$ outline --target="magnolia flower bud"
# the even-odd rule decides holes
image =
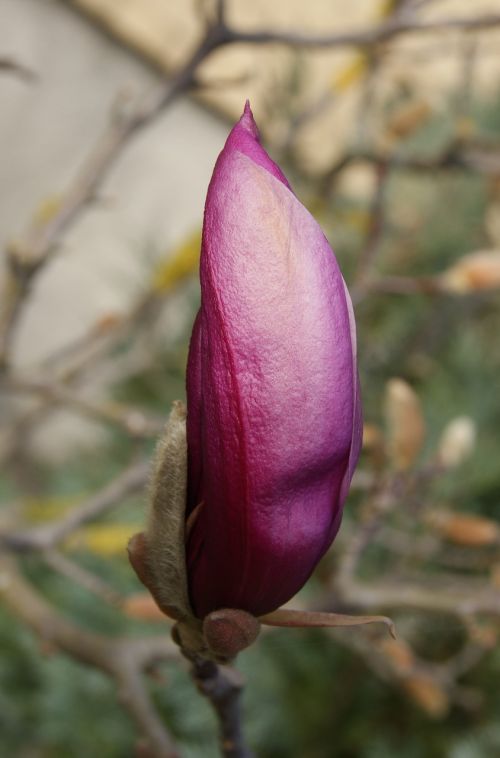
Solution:
[[[303,585],[337,533],[361,441],[361,408],[357,378],[355,325],[350,299],[333,252],[316,221],[296,198],[282,172],[262,148],[248,103],[240,120],[233,129],[218,160],[207,194],[201,253],[201,307],[193,329],[187,372],[188,419],[187,574],[191,606],[198,619],[220,608],[243,609],[255,615],[268,613],[290,599]]]

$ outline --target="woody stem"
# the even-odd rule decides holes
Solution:
[[[191,675],[198,689],[210,702],[218,718],[221,752],[224,758],[252,758],[252,753],[245,743],[242,724],[241,699],[243,684],[242,678],[236,670],[228,666],[220,665],[211,660],[196,656],[191,658],[192,664]]]

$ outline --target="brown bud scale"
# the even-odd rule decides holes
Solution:
[[[221,609],[208,614],[203,621],[203,634],[208,647],[212,653],[221,658],[231,659],[254,642],[258,636],[260,629],[260,623],[257,618],[245,611],[234,609]]]

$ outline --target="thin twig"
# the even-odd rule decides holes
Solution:
[[[416,560],[427,564],[431,561],[443,567],[480,571],[491,569],[492,557],[486,549],[476,548],[445,544],[441,538],[432,534],[418,535],[412,532],[386,525],[379,531],[377,539],[379,544],[392,553],[412,562]]]
[[[366,279],[353,286],[351,293],[353,304],[356,305],[369,295],[385,294],[402,295],[423,295],[432,296],[443,293],[443,289],[438,277],[434,277],[430,276],[426,277],[394,276],[385,275]]]
[[[133,436],[146,437],[156,436],[162,428],[162,422],[148,417],[140,410],[111,403],[101,403],[92,399],[86,398],[75,392],[70,388],[50,380],[36,379],[29,379],[8,375],[1,383],[1,388],[13,393],[39,396],[58,405],[63,405],[69,409],[102,422],[112,424],[117,426]]]
[[[8,273],[0,317],[0,363],[6,364],[13,330],[23,302],[36,275],[40,269],[54,253],[63,234],[93,199],[110,169],[131,137],[149,124],[172,103],[179,94],[189,88],[200,63],[217,47],[226,42],[224,25],[216,23],[208,29],[205,36],[188,61],[161,90],[130,113],[115,117],[89,157],[82,170],[65,194],[58,210],[48,222],[34,224],[21,242],[10,245],[7,253]]]
[[[221,25],[225,23],[225,19],[226,7],[225,0],[215,0],[215,16],[217,23]]]
[[[199,65],[216,49],[229,44],[244,43],[260,44],[281,43],[294,46],[315,48],[355,46],[364,47],[377,44],[406,33],[426,33],[449,29],[469,31],[494,28],[500,24],[500,15],[493,14],[466,18],[447,18],[428,21],[418,21],[403,14],[394,16],[377,26],[367,29],[322,36],[307,36],[295,33],[268,30],[242,31],[229,28],[224,19],[224,2],[217,2],[215,19],[191,57],[166,86],[151,100],[127,115],[115,118],[89,158],[82,171],[65,195],[59,209],[48,222],[34,224],[22,242],[11,245],[7,251],[8,273],[0,317],[0,364],[6,365],[14,327],[25,297],[38,270],[54,252],[63,233],[94,197],[109,169],[114,163],[131,136],[149,124],[183,91],[193,83]]]
[[[68,535],[76,529],[89,521],[94,520],[129,495],[143,488],[149,478],[150,464],[146,460],[133,464],[123,471],[113,480],[83,503],[72,510],[60,519],[53,522],[21,531],[0,535],[0,542],[12,550],[21,551],[34,551],[47,550],[56,546]]]
[[[393,17],[375,26],[360,30],[346,31],[334,34],[314,36],[291,32],[270,30],[243,31],[232,29],[228,29],[226,44],[238,42],[242,43],[263,44],[279,43],[299,47],[316,48],[366,47],[386,42],[395,37],[407,34],[424,34],[448,30],[464,31],[489,30],[500,25],[500,15],[496,14],[458,18],[444,18],[425,21],[419,21],[406,15]]]
[[[37,78],[36,73],[30,68],[24,64],[13,58],[5,55],[0,55],[0,73],[5,72],[12,74],[27,82],[34,82]]]
[[[407,154],[393,154],[362,149],[344,154],[324,176],[322,180],[327,190],[331,185],[346,168],[358,163],[368,163],[378,167],[389,166],[392,171],[405,171],[419,173],[432,173],[439,170],[463,170],[494,177],[500,175],[500,149],[494,146],[477,144],[472,142],[455,141],[438,154],[433,156],[422,156]]]
[[[45,600],[24,578],[18,570],[14,560],[3,555],[0,560],[0,592],[9,609],[45,642],[81,661],[106,673],[117,682],[121,701],[145,736],[151,753],[156,758],[177,758],[178,754],[172,738],[163,724],[144,685],[142,672],[157,661],[177,657],[177,648],[167,637],[138,640],[117,639],[96,634],[80,628],[60,615]]]
[[[116,317],[99,321],[90,327],[85,334],[71,341],[45,358],[40,365],[32,368],[32,372],[40,368],[53,374],[64,384],[81,377],[82,373],[93,370],[96,364],[102,357],[103,353],[108,355],[120,340],[125,339],[130,340],[135,330],[144,325],[149,329],[168,297],[168,292],[159,292],[153,286],[144,292],[137,301],[133,303],[129,311]]]
[[[65,554],[53,549],[43,552],[43,558],[49,567],[72,582],[82,587],[93,594],[103,599],[105,602],[118,607],[122,605],[124,601],[124,597],[100,577],[71,560]]]
[[[166,298],[163,293],[161,297],[153,290],[148,290],[125,316],[93,325],[85,335],[74,340],[48,356],[41,363],[25,369],[24,376],[39,376],[41,372],[47,378],[40,388],[37,381],[28,380],[25,393],[37,395],[38,405],[14,419],[10,426],[6,426],[0,439],[0,461],[16,459],[27,446],[27,439],[34,427],[44,422],[48,416],[62,405],[105,423],[111,423],[134,437],[155,435],[162,424],[151,417],[146,417],[142,411],[136,412],[129,407],[120,407],[84,398],[74,387],[75,383],[82,384],[86,375],[91,373],[94,380],[97,365],[109,359],[109,355],[121,340],[130,339],[134,331],[145,325],[150,329]],[[126,355],[122,350],[119,357],[113,356],[113,368],[118,371],[121,382],[127,376]],[[17,382],[14,376],[8,374],[1,379],[4,386]],[[135,349],[144,352],[144,343],[134,339]],[[109,385],[109,377],[101,377],[100,381]],[[149,350],[147,357],[153,360],[153,353]],[[145,359],[142,355],[141,367],[145,366]]]
[[[449,613],[460,616],[469,616],[480,614],[500,617],[500,591],[488,586],[481,580],[475,581],[471,578],[458,580],[458,577],[450,577],[446,582],[441,574],[439,580],[433,579],[431,586],[426,586],[425,577],[418,579],[401,577],[397,583],[393,581],[362,582],[342,579],[335,584],[335,591],[343,602],[366,609],[394,608],[403,609],[419,609],[424,611]]]
[[[367,232],[365,242],[359,255],[354,285],[360,287],[369,273],[382,241],[385,223],[385,202],[387,185],[390,174],[390,164],[385,161],[377,165],[376,174],[376,187],[372,199]]]

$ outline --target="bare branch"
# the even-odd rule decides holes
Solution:
[[[37,395],[52,403],[64,405],[69,409],[102,422],[109,423],[117,426],[133,436],[142,437],[156,436],[161,430],[162,422],[146,417],[142,411],[111,403],[101,403],[91,399],[83,397],[68,387],[50,380],[36,379],[26,379],[10,375],[3,380],[2,387],[11,392],[22,394]]]
[[[74,340],[48,356],[40,363],[26,370],[24,375],[29,377],[43,375],[47,378],[39,385],[38,380],[22,379],[19,385],[24,385],[27,394],[38,394],[36,407],[18,416],[4,429],[0,439],[0,460],[16,458],[27,444],[27,439],[33,428],[43,422],[51,413],[62,405],[104,423],[111,423],[134,437],[148,437],[157,433],[160,424],[154,417],[146,416],[139,410],[84,398],[73,386],[75,383],[82,384],[88,374],[95,378],[97,366],[111,360],[110,353],[121,340],[131,340],[131,335],[143,327],[150,328],[168,294],[160,296],[152,289],[145,292],[138,302],[134,304],[129,312],[119,317],[110,317],[93,325],[85,335]],[[127,366],[127,352],[121,351],[120,358],[113,356],[113,369],[118,371],[120,380],[129,375],[134,365]],[[141,355],[140,368],[144,368],[148,359],[154,360],[153,352],[148,352],[141,341],[133,340],[132,351]],[[17,376],[8,374],[0,380],[5,386],[16,384]],[[110,376],[101,377],[103,383],[109,384]]]
[[[7,252],[8,274],[0,315],[0,364],[7,362],[11,336],[20,309],[35,276],[55,251],[63,234],[93,199],[110,169],[131,137],[149,124],[169,106],[181,92],[189,88],[192,83],[199,64],[217,47],[227,42],[224,25],[216,24],[208,29],[205,36],[188,61],[159,92],[141,104],[130,113],[115,117],[84,165],[82,170],[65,194],[58,209],[52,218],[44,223],[35,223],[27,232],[24,240],[10,246]]]
[[[338,160],[324,176],[323,180],[327,189],[347,167],[359,163],[368,163],[380,168],[387,167],[392,171],[406,171],[420,173],[430,173],[441,170],[463,170],[494,177],[500,175],[500,147],[492,145],[483,145],[470,142],[454,141],[444,150],[438,154],[429,156],[394,154],[383,152],[376,152],[361,148],[346,153]]]
[[[215,16],[216,20],[219,25],[223,25],[225,21],[226,5],[225,0],[216,0],[215,5]]]
[[[364,583],[354,580],[346,581],[340,580],[336,585],[336,590],[343,601],[367,609],[393,608],[404,609],[417,609],[436,612],[446,612],[460,616],[470,616],[478,614],[500,617],[500,591],[488,586],[482,581],[476,581],[471,578],[458,581],[456,577],[450,577],[447,582],[441,574],[438,580],[434,577],[429,587],[424,577],[418,580],[402,577],[397,583],[393,581],[381,581],[370,583]]]
[[[376,187],[373,195],[369,217],[368,227],[365,242],[358,258],[355,280],[354,286],[359,286],[369,274],[373,262],[380,247],[382,241],[385,223],[385,215],[386,213],[385,202],[387,183],[390,173],[390,167],[388,163],[381,163],[377,165],[376,175]]]
[[[315,37],[292,33],[265,30],[255,31],[240,31],[228,27],[224,20],[224,3],[218,0],[215,20],[189,60],[156,96],[141,105],[130,114],[115,118],[90,156],[82,171],[67,191],[56,213],[48,222],[33,225],[22,242],[11,245],[7,252],[9,275],[2,301],[2,311],[0,315],[0,364],[6,364],[13,329],[23,301],[38,270],[54,252],[63,233],[95,196],[105,176],[132,135],[149,124],[174,101],[177,95],[192,86],[199,65],[216,49],[227,44],[244,43],[260,44],[279,43],[302,47],[364,47],[384,42],[398,35],[409,33],[426,33],[444,30],[487,30],[500,25],[500,15],[493,14],[466,18],[446,18],[429,21],[418,21],[403,14],[395,14],[380,25],[367,29]]]
[[[100,577],[84,568],[77,563],[71,560],[65,554],[53,549],[43,552],[43,558],[49,567],[61,575],[112,605],[119,607],[123,604],[124,598],[112,587]]]
[[[118,686],[118,697],[120,702],[130,713],[143,734],[146,735],[149,745],[154,749],[154,755],[160,758],[175,758],[179,755],[174,746],[173,742],[152,702],[144,682],[143,676],[133,661],[123,656],[120,668],[116,670],[115,676]]]
[[[33,82],[37,77],[34,71],[24,64],[11,57],[3,55],[0,55],[0,73],[5,72],[13,74],[27,82]]]
[[[232,43],[239,42],[257,44],[266,44],[279,43],[299,47],[316,48],[366,47],[386,42],[395,37],[407,34],[425,34],[440,31],[450,30],[463,31],[490,30],[500,25],[500,15],[496,14],[459,18],[445,18],[428,21],[419,21],[413,18],[409,18],[405,15],[395,15],[379,25],[360,30],[346,31],[335,34],[315,36],[291,32],[269,30],[243,31],[228,29],[228,38],[226,43]]]
[[[18,551],[32,551],[47,550],[54,547],[77,528],[101,515],[126,497],[144,487],[149,478],[150,464],[145,460],[130,466],[113,480],[83,503],[72,510],[62,518],[56,521],[29,529],[0,536],[0,542],[10,549]]]
[[[83,630],[57,613],[45,600],[23,577],[18,571],[14,560],[2,555],[0,562],[0,593],[10,610],[42,639],[74,658],[106,673],[117,682],[121,701],[147,739],[152,754],[158,758],[176,758],[178,754],[172,739],[164,726],[149,697],[142,678],[142,671],[155,661],[177,657],[177,648],[167,637],[140,640],[114,639]]]

